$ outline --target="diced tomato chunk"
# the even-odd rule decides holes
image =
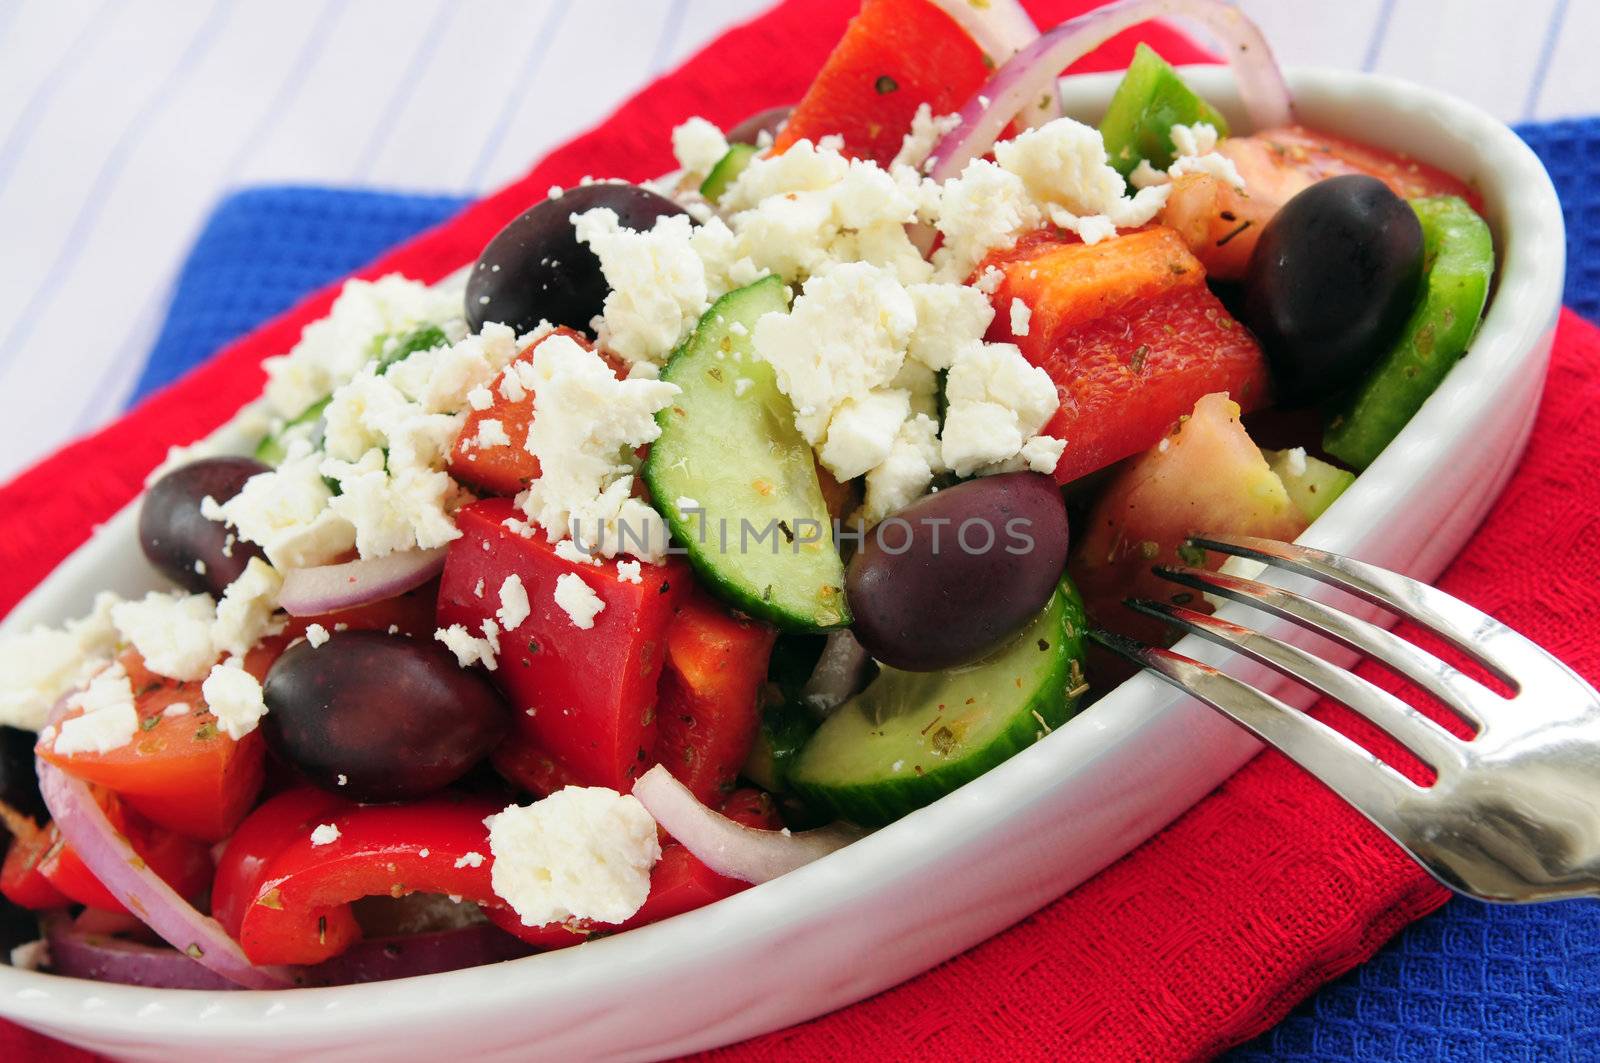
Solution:
[[[41,741],[36,751],[41,758],[74,776],[117,793],[126,804],[160,826],[186,837],[214,843],[226,837],[254,804],[264,778],[265,745],[258,730],[235,740],[219,729],[204,700],[201,682],[172,680],[150,671],[135,650],[119,658],[133,688],[140,725],[131,742],[104,752],[84,751],[66,755],[57,753],[52,741]],[[246,657],[245,669],[262,679],[279,651],[281,640],[269,640]]]
[[[1217,150],[1233,162],[1246,186],[1241,190],[1207,173],[1186,174],[1175,181],[1159,221],[1177,231],[1213,277],[1230,280],[1242,278],[1261,232],[1283,204],[1310,185],[1328,177],[1359,173],[1378,177],[1403,198],[1446,194],[1461,196],[1479,208],[1479,196],[1463,182],[1437,169],[1398,155],[1296,125],[1223,140]]]
[[[513,730],[491,754],[491,764],[502,777],[516,786],[540,797],[545,797],[569,785],[584,785],[580,780],[536,743],[525,730],[519,728]]]
[[[718,804],[730,789],[749,754],[759,728],[759,698],[765,682],[776,632],[771,626],[735,615],[698,588],[682,598],[667,634],[667,661],[660,687],[656,759],[705,803]]]
[[[991,61],[959,24],[930,0],[866,0],[775,140],[774,151],[782,152],[802,138],[816,142],[827,135],[842,135],[846,153],[886,165],[897,155],[919,105],[927,103],[936,116],[958,111],[993,74]]]
[[[1055,475],[1063,484],[1152,446],[1202,395],[1226,391],[1246,410],[1267,402],[1269,380],[1266,362],[1254,338],[1230,316],[1205,284],[1205,271],[1173,231],[1159,226],[1090,245],[1047,236],[1029,238],[1010,251],[991,255],[979,269],[996,266],[1004,275],[992,298],[998,311],[989,338],[1016,343],[1030,362],[1045,369],[1056,384],[1061,406],[1043,431],[1067,441]],[[1019,298],[1032,310],[1028,333],[1022,337],[1011,332],[1009,306]]]
[[[641,564],[640,583],[621,580],[613,560],[596,565],[561,558],[541,533],[524,536],[506,524],[522,517],[507,499],[488,499],[465,508],[456,515],[462,536],[451,545],[444,571],[438,618],[441,625],[461,624],[475,636],[500,608],[500,589],[510,576],[518,576],[532,611],[516,628],[500,632],[497,667],[490,676],[514,707],[517,723],[536,749],[558,762],[568,776],[584,784],[606,786],[626,792],[640,772],[650,764],[656,737],[656,694],[665,653],[665,636],[678,593],[690,583],[689,569],[676,557],[661,565]],[[584,581],[604,605],[587,629],[580,628],[554,598],[559,577],[571,574]]]
[[[525,393],[516,399],[508,398],[497,386],[492,388],[493,402],[486,410],[470,410],[451,452],[448,469],[456,479],[490,494],[511,497],[524,490],[539,474],[539,462],[525,447],[533,415],[533,397]],[[580,333],[562,325],[520,351],[513,361],[530,361],[539,344],[552,336],[561,335],[574,340],[587,349],[593,349],[590,341]],[[510,443],[485,444],[479,434],[485,421],[496,421]],[[616,359],[601,353],[619,377],[625,376],[627,368]]]

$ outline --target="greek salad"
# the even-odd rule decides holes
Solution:
[[[1090,625],[1153,641],[1166,634],[1124,600],[1208,610],[1151,570],[1223,563],[1187,541],[1199,529],[1294,539],[1377,457],[1466,350],[1488,297],[1495,251],[1471,187],[1417,161],[1302,126],[1266,43],[1239,11],[1216,0],[1128,0],[1040,32],[1014,0],[866,0],[802,100],[726,129],[694,117],[669,132],[680,170],[650,183],[589,179],[530,204],[452,281],[354,280],[290,351],[271,360],[252,454],[180,451],[152,476],[139,509],[139,543],[168,588],[130,599],[103,592],[80,620],[18,633],[0,645],[1,920],[13,963],[81,977],[159,987],[269,989],[404,977],[558,949],[690,911],[806,864],[942,797],[1049,734],[1122,677],[1085,645]],[[1138,47],[1097,127],[1062,115],[1055,82],[1070,64],[1128,26],[1169,13],[1196,19],[1224,44],[1240,88],[1240,130],[1149,47]]]

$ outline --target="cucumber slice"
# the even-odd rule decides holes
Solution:
[[[760,150],[753,145],[742,143],[731,144],[723,157],[717,162],[699,187],[700,194],[714,204],[744,170]]]
[[[1113,96],[1100,128],[1110,164],[1126,177],[1143,158],[1162,171],[1174,162],[1175,152],[1169,132],[1174,124],[1210,123],[1221,137],[1228,136],[1228,125],[1221,114],[1186,85],[1173,67],[1146,45],[1138,44],[1133,59]]]
[[[1301,447],[1296,450],[1262,451],[1271,469],[1281,480],[1291,500],[1308,521],[1315,521],[1356,479],[1355,474],[1312,456],[1306,455]]]
[[[784,793],[788,788],[788,777],[799,754],[818,726],[817,718],[797,703],[790,701],[779,701],[763,708],[757,738],[742,773],[749,780],[771,793]]]
[[[790,631],[820,631],[846,626],[850,619],[843,590],[843,565],[833,541],[830,516],[820,486],[811,448],[795,427],[792,403],[778,388],[772,368],[756,358],[750,336],[760,316],[787,312],[790,294],[780,279],[769,277],[722,297],[705,313],[692,336],[675,352],[660,377],[683,389],[676,402],[656,415],[662,430],[647,459],[643,472],[655,503],[707,586],[738,609]]]
[[[289,442],[298,435],[303,435],[315,446],[321,444],[321,423],[324,412],[331,400],[330,396],[318,401],[274,431],[265,436],[257,446],[254,455],[256,459],[275,467],[281,464],[287,456]]]
[[[1382,357],[1343,410],[1330,420],[1324,436],[1323,450],[1358,470],[1365,469],[1407,424],[1466,350],[1482,317],[1494,268],[1493,237],[1487,224],[1462,198],[1438,195],[1409,201],[1421,223],[1424,238],[1425,276],[1419,302],[1395,346]]]
[[[932,673],[910,673],[884,667],[875,681],[823,723],[798,757],[788,776],[791,788],[807,801],[827,808],[839,817],[867,825],[885,823],[932,802],[1021,751],[1072,716],[1083,693],[1085,621],[1081,599],[1065,578],[1043,611],[1013,642],[986,660],[967,667]]]

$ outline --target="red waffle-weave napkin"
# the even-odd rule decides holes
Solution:
[[[1258,759],[1167,830],[1089,883],[1014,928],[920,978],[839,1013],[716,1054],[826,1061],[915,1057],[1127,1060],[1192,1058],[1211,1054],[1266,1029],[1316,986],[1362,961],[1399,928],[1441,903],[1446,896],[1362,819],[1275,754]],[[1441,584],[1542,641],[1590,678],[1600,675],[1600,620],[1577,618],[1586,591],[1580,574],[1596,571],[1600,542],[1564,516],[1600,511],[1600,486],[1584,471],[1600,459],[1600,424],[1588,412],[1600,404],[1600,332],[1569,314],[1559,334],[1552,384],[1524,464],[1487,523]],[[838,36],[858,0],[788,0],[760,19],[729,33],[622,107],[604,125],[550,155],[524,179],[378,261],[364,275],[398,271],[430,281],[471,260],[490,235],[548,188],[593,173],[642,179],[671,167],[666,131],[694,113],[726,125],[755,110],[797,99]],[[261,390],[260,358],[289,349],[305,323],[327,312],[331,288],[248,336],[100,433],[64,449],[0,490],[0,610],[8,609],[136,491],[170,444],[203,436]],[[85,1054],[0,1022],[0,1060],[89,1060]],[[1205,58],[1189,41],[1152,26],[1139,35],[1178,62]],[[1036,0],[1028,5],[1044,25],[1091,5],[1087,0]],[[1132,38],[1124,38],[1099,55],[1101,69],[1125,65]]]

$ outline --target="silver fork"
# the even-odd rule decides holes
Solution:
[[[1574,672],[1534,643],[1473,607],[1416,580],[1338,554],[1254,537],[1213,535],[1192,537],[1192,545],[1280,567],[1332,586],[1396,613],[1448,641],[1514,691],[1508,698],[1383,628],[1288,590],[1240,577],[1188,566],[1157,566],[1157,573],[1179,584],[1249,604],[1382,662],[1453,710],[1476,729],[1475,737],[1463,741],[1404,701],[1316,655],[1224,620],[1167,602],[1129,601],[1130,607],[1232,649],[1351,708],[1390,735],[1438,773],[1432,785],[1419,786],[1354,741],[1285,703],[1198,661],[1103,631],[1090,632],[1093,639],[1192,695],[1290,757],[1372,821],[1441,883],[1462,893],[1490,901],[1527,902],[1600,895],[1600,695]]]

